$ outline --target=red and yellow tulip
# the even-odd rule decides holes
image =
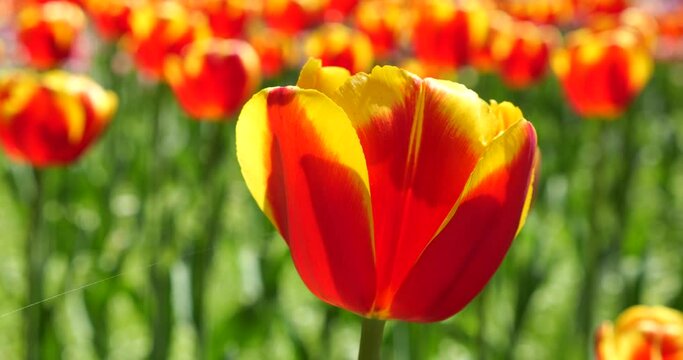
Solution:
[[[559,31],[550,25],[539,25],[526,21],[511,21],[506,29],[496,32],[491,44],[491,57],[505,83],[512,88],[522,88],[527,87],[539,81],[547,72],[552,52],[559,43],[561,37]]]
[[[458,312],[480,291],[499,266],[526,216],[537,151],[535,130],[518,108],[509,103],[484,102],[472,91],[457,83],[429,78],[423,79],[393,66],[375,67],[370,74],[360,73],[352,76],[343,68],[321,66],[319,61],[311,60],[303,67],[297,86],[266,88],[252,97],[241,111],[236,130],[237,156],[247,185],[257,203],[287,242],[295,265],[304,282],[315,295],[328,303],[371,318],[426,322],[442,320]]]
[[[489,27],[489,10],[475,2],[468,2],[464,5],[456,5],[450,2],[446,2],[431,0],[420,4],[416,9],[416,18],[412,36],[412,40],[416,57],[426,64],[440,66],[457,67],[471,63],[472,54],[485,44]]]
[[[261,28],[250,33],[248,37],[248,41],[255,49],[260,59],[261,68],[263,76],[267,78],[273,77],[278,75],[285,69],[293,65],[297,60],[294,43],[294,39],[289,35],[278,30],[267,28]]]
[[[226,119],[238,109],[256,89],[260,81],[260,69],[258,55],[250,44],[240,40],[218,39],[204,39],[192,43],[186,47],[180,55],[170,55],[165,66],[165,77],[171,87],[184,110],[196,120],[215,120]]]
[[[305,55],[308,57],[320,58],[325,66],[337,66],[342,67],[354,73],[367,70],[372,66],[374,59],[371,42],[367,36],[363,33],[339,23],[328,23],[316,29],[306,38],[304,48]]]
[[[195,40],[211,36],[206,18],[199,12],[190,13],[179,1],[162,0],[142,5],[134,8],[131,15],[131,32],[127,44],[134,57],[136,64],[143,73],[154,78],[162,77],[164,63],[168,55],[180,53],[184,46]]]
[[[272,28],[279,30],[290,35],[295,35],[299,33],[322,19],[323,6],[322,2],[318,0],[263,0],[262,16],[267,25]]]
[[[68,164],[77,159],[100,134],[111,120],[116,108],[117,100],[114,94],[101,88],[98,84],[86,77],[55,70],[41,75],[31,72],[18,70],[0,74],[0,142],[8,156],[17,161],[26,162],[39,167]]]
[[[212,36],[220,38],[242,38],[248,20],[250,16],[250,10],[248,7],[248,1],[242,0],[195,0],[193,1],[187,1],[189,7],[194,10],[202,12],[207,17],[211,30]]]
[[[537,0],[533,1],[525,0],[497,0],[496,5],[502,10],[519,20],[529,21],[542,24],[558,24],[567,22],[573,18],[575,11],[575,0]]]
[[[618,14],[627,8],[629,4],[629,0],[576,0],[577,11],[581,13],[584,16],[590,17],[595,15],[614,14]]]
[[[45,69],[54,67],[70,57],[77,39],[85,26],[85,15],[79,6],[67,1],[51,1],[43,4],[29,4],[23,7],[18,14],[17,23],[18,40],[25,52],[30,65],[39,69]]]
[[[130,24],[130,17],[132,5],[132,0],[100,1],[102,0],[86,0],[86,9],[99,33],[103,38],[111,40],[118,39],[126,33],[131,31]]]
[[[595,32],[588,29],[577,30],[567,36],[565,47],[557,51],[552,60],[553,69],[559,78],[570,104],[577,113],[585,117],[596,117],[609,119],[618,117],[643,88],[651,76],[653,68],[653,60],[649,47],[641,41],[638,33],[627,27],[600,32]]]
[[[683,360],[683,312],[660,306],[635,306],[628,309],[619,316],[615,325],[607,322],[600,326],[596,335],[595,351],[597,360]]]
[[[361,2],[356,9],[355,18],[355,23],[358,29],[366,34],[369,38],[372,44],[374,53],[377,58],[387,58],[396,49],[400,34],[408,19],[407,10],[400,4],[393,2],[377,0]]]

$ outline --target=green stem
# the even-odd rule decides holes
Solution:
[[[173,234],[173,221],[163,222],[167,217],[166,210],[160,195],[166,171],[166,160],[161,152],[161,115],[163,107],[165,89],[162,84],[158,84],[154,96],[152,107],[153,114],[151,134],[152,136],[150,154],[149,172],[147,176],[147,187],[143,195],[146,200],[142,210],[142,226],[151,230],[146,233],[152,241],[151,245],[155,249],[157,256],[162,256],[161,260],[157,257],[157,265],[150,268],[150,280],[152,284],[154,309],[152,313],[150,327],[153,334],[152,352],[150,358],[155,359],[164,359],[168,357],[169,347],[171,339],[172,317],[172,305],[170,297],[171,289],[169,266],[163,259],[170,245],[170,238]]]
[[[585,349],[587,349],[593,328],[593,319],[598,280],[600,273],[600,260],[604,245],[604,233],[601,221],[602,216],[601,211],[606,191],[605,186],[607,148],[607,125],[600,120],[591,120],[601,122],[597,124],[595,139],[597,148],[595,153],[596,159],[591,170],[592,182],[590,206],[588,210],[589,230],[587,235],[582,243],[584,272],[584,277],[579,302],[578,313],[580,335]]]
[[[203,187],[207,189],[204,208],[209,210],[209,215],[205,224],[205,231],[199,239],[193,243],[193,260],[191,268],[192,280],[192,304],[193,318],[198,339],[198,358],[204,358],[206,351],[205,296],[208,269],[212,260],[212,249],[215,245],[221,230],[221,215],[224,208],[226,188],[225,181],[221,180],[218,171],[226,151],[225,145],[230,141],[226,141],[224,124],[206,124],[209,128],[211,138],[207,144],[206,160],[202,162],[200,172],[204,172]]]
[[[377,319],[364,318],[362,324],[361,336],[358,359],[361,360],[377,360],[381,359],[381,348],[384,328],[386,321]]]
[[[42,221],[43,189],[43,184],[42,171],[34,168],[33,173],[35,181],[35,191],[31,202],[30,215],[27,229],[27,233],[25,248],[26,252],[28,289],[27,298],[27,305],[31,306],[25,310],[26,338],[26,358],[30,360],[39,359],[45,324],[44,323],[43,308],[39,303],[43,297],[43,274],[45,258],[45,249],[39,235]]]

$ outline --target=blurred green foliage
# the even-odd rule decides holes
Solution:
[[[22,318],[28,311],[40,311],[46,324],[36,345],[45,359],[133,359],[156,358],[185,359],[353,359],[356,355],[361,323],[358,317],[324,304],[308,292],[294,269],[284,242],[256,206],[242,181],[234,151],[234,123],[201,123],[189,120],[179,109],[167,87],[140,82],[135,74],[115,75],[108,69],[111,52],[103,51],[90,75],[120,96],[119,111],[108,132],[81,161],[70,167],[43,170],[44,199],[38,236],[47,252],[43,264],[42,302],[25,310],[28,267],[24,250],[35,185],[32,169],[0,157],[3,173],[0,182],[0,359],[20,359],[26,353]],[[601,321],[614,318],[629,305],[644,303],[683,308],[683,161],[683,64],[659,64],[649,85],[623,118],[613,122],[589,121],[578,118],[568,108],[555,79],[550,78],[537,87],[517,92],[505,88],[496,76],[462,73],[459,80],[478,91],[482,98],[514,101],[537,129],[542,161],[535,202],[527,222],[499,271],[486,288],[465,310],[445,322],[431,324],[387,323],[383,355],[389,359],[591,359],[592,332]],[[290,73],[268,84],[293,84],[297,74]]]

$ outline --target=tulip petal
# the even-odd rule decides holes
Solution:
[[[320,92],[291,87],[265,89],[252,97],[244,107],[237,124],[237,156],[248,187],[259,205],[288,243],[296,267],[304,282],[315,295],[333,305],[342,307],[361,314],[367,313],[371,308],[375,290],[375,276],[372,241],[372,223],[367,169],[359,140],[348,118],[334,102]]]
[[[351,75],[347,69],[341,67],[331,66],[322,67],[322,60],[310,58],[306,63],[302,69],[297,82],[297,86],[306,89],[316,89],[329,97],[333,97],[337,91]]]
[[[393,295],[424,248],[433,237],[455,204],[486,145],[502,126],[488,110],[488,106],[473,92],[458,84],[430,79],[423,80],[397,67],[375,67],[371,74],[356,74],[343,85],[334,99],[346,112],[356,128],[367,160],[372,200],[378,275],[378,290],[375,307],[375,316],[382,317]],[[492,117],[490,121],[482,121],[482,117]]]
[[[519,225],[533,171],[536,148],[535,132],[531,124],[525,121],[520,121],[494,140],[477,166],[450,221],[426,248],[395,295],[389,317],[415,321],[436,321],[449,317],[464,307],[483,287],[498,267],[507,251]]]

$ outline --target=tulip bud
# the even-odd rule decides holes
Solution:
[[[170,55],[166,63],[165,70],[166,78],[184,110],[194,118],[200,120],[218,120],[234,113],[256,89],[260,81],[260,69],[258,55],[249,43],[239,40],[217,39],[203,39],[194,42],[187,46],[180,55]]]
[[[62,71],[52,71],[41,75],[26,71],[14,71],[0,74],[0,142],[6,153],[16,161],[26,162],[38,167],[69,164],[77,159],[100,134],[110,121],[116,109],[117,99],[114,94],[101,88],[97,83],[83,76],[70,74]]]
[[[30,65],[39,69],[45,69],[57,66],[71,55],[77,38],[85,26],[85,16],[82,10],[78,6],[66,1],[53,1],[42,4],[29,4],[22,8],[18,14],[17,23],[18,40],[25,51]]]
[[[596,334],[595,352],[597,360],[622,360],[655,359],[672,360],[683,359],[683,313],[676,310],[660,306],[649,307],[640,305],[629,308],[618,317],[615,325],[608,322],[601,325]]]

